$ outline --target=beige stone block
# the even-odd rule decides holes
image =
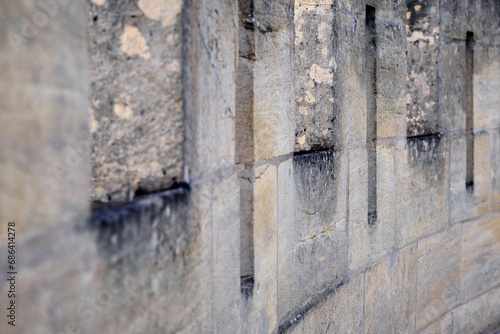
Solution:
[[[448,141],[446,137],[438,136],[429,136],[421,138],[411,138],[398,142],[396,150],[396,236],[397,246],[404,246],[422,237],[436,232],[448,226],[449,218],[449,206],[448,202],[449,192],[448,188],[449,176],[449,162]]]
[[[265,165],[255,169],[254,212],[254,245],[255,267],[255,280],[253,294],[252,298],[254,302],[265,315],[268,320],[268,332],[274,331],[278,325],[278,321],[276,312],[277,308],[277,274],[276,270],[277,258],[277,168],[273,165]]]
[[[377,144],[376,171],[376,197],[377,221],[373,224],[368,222],[368,211],[367,202],[369,189],[367,184],[367,154],[365,148],[351,149],[349,155],[349,269],[355,269],[367,264],[383,256],[394,244],[395,239],[394,222],[394,187],[395,189],[393,148],[391,145]]]
[[[418,290],[416,321],[416,330],[420,329],[460,303],[461,279],[462,245],[462,228],[459,224],[447,230],[423,239],[418,242],[418,262],[417,267],[418,273],[417,292]]]
[[[497,333],[500,329],[500,320],[498,315],[498,311],[500,308],[500,288],[496,288],[478,298],[468,302],[453,312],[456,329],[455,328],[454,333],[469,333],[473,334],[486,333]]]
[[[385,138],[405,135],[406,131],[406,91],[405,87],[407,83],[407,63],[404,48],[406,44],[406,34],[403,25],[396,25],[376,24],[376,31],[377,54],[376,63],[376,88],[377,92],[376,113],[376,129],[378,138]]]
[[[365,273],[365,333],[414,333],[415,318],[417,271],[417,246],[414,244],[396,253],[392,253]]]
[[[343,146],[356,141],[364,141],[366,137],[366,114],[367,102],[366,97],[365,64],[365,21],[364,17],[356,17],[346,14],[342,11],[336,11],[334,17],[334,35],[340,37],[335,39],[333,48],[337,54],[333,64],[334,72],[334,106],[338,124],[339,133],[336,145]],[[354,57],[351,55],[359,55]]]
[[[500,63],[498,60],[500,56],[498,48],[491,47],[483,45],[478,42],[474,46],[473,91],[473,95],[474,129],[491,129],[500,125],[500,116],[498,112],[498,107],[500,104],[500,94],[497,93],[500,91]]]
[[[334,106],[334,49],[333,24],[334,9],[329,6],[310,7],[296,6],[294,15],[295,31],[295,116],[296,126],[295,151],[301,152],[317,149],[333,148],[335,144],[335,136],[338,125],[335,121]]]
[[[292,325],[287,329],[287,333],[299,334],[300,333],[314,333],[318,334],[325,333],[362,333],[363,325],[363,275],[361,274],[341,286],[335,291],[326,296],[323,300],[313,307],[306,313],[296,317],[297,323]]]
[[[213,270],[214,280],[213,284],[212,305],[214,331],[225,331],[236,332],[239,327],[239,312],[238,308],[240,300],[240,239],[239,235],[240,227],[239,205],[240,201],[237,176],[235,174],[215,187],[212,208],[214,232],[213,236]]]
[[[495,286],[499,283],[500,271],[500,259],[498,255],[500,254],[500,214],[484,217],[477,221],[467,223],[463,225],[463,292],[465,300],[471,299]]]
[[[287,321],[294,317],[294,312],[307,307],[323,294],[341,283],[345,276],[347,268],[346,198],[347,160],[340,152],[326,151],[295,156],[291,159],[279,165],[278,173],[279,184],[278,199],[278,312],[279,322]]]
[[[255,41],[254,88],[254,113],[253,118],[254,140],[254,157],[256,161],[263,160],[293,152],[295,138],[294,115],[294,75],[293,71],[294,65],[292,50],[293,42],[293,28],[286,16],[290,5],[285,2],[279,2],[271,9],[259,1],[256,5],[256,20],[260,24],[255,33]],[[270,28],[272,32],[264,32]]]
[[[464,136],[452,139],[450,149],[450,155],[451,159],[450,166],[450,188],[451,222],[453,223],[461,221],[488,213],[490,209],[490,195],[491,181],[489,152],[490,146],[489,134],[484,132],[474,134],[474,160],[473,183],[473,187],[466,187],[466,142]]]

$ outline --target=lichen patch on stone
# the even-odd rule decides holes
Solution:
[[[126,94],[122,93],[117,100],[115,100],[114,108],[113,110],[115,114],[122,118],[127,119],[131,118],[133,115],[133,111],[129,106],[130,100],[130,96]]]
[[[175,19],[181,11],[182,7],[182,1],[170,0],[139,0],[138,4],[139,8],[143,11],[146,16],[152,20],[161,21],[163,26],[167,26],[171,25],[175,23]]]
[[[141,57],[146,60],[150,58],[151,56],[149,52],[149,48],[144,38],[136,27],[132,26],[126,26],[123,33],[121,37],[121,44],[122,44],[121,48],[124,53],[130,56],[134,56],[137,55]]]

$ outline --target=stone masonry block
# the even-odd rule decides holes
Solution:
[[[365,277],[365,333],[414,333],[414,328],[415,316],[417,272],[417,246],[414,244],[396,253],[392,253],[386,258],[366,272]]]
[[[335,291],[326,296],[321,302],[296,319],[300,320],[288,329],[286,333],[295,334],[303,333],[320,334],[327,332],[330,333],[362,333],[363,323],[363,275],[358,275],[346,283],[341,286]]]
[[[402,24],[394,25],[389,25],[382,23],[376,25],[376,47],[377,51],[376,66],[376,91],[377,101],[376,110],[377,116],[376,123],[377,137],[381,138],[394,137],[404,135],[406,130],[406,92],[405,87],[407,80],[406,57],[405,51],[406,41],[406,33]]]
[[[500,217],[497,213],[496,215],[483,218],[478,221],[463,224],[463,282],[464,300],[469,300],[499,284],[498,278],[500,275],[500,259],[497,254],[500,254]]]
[[[292,10],[288,1],[272,1],[272,6],[265,5],[266,1],[256,1],[255,18],[256,22],[255,41],[255,55],[256,59],[254,67],[254,112],[253,116],[254,142],[254,159],[258,161],[293,152],[294,142],[294,109],[294,75],[293,71],[294,61],[292,50],[293,42],[293,21],[289,14]]]
[[[460,301],[461,282],[462,242],[462,229],[461,225],[457,225],[444,232],[439,233],[423,239],[418,242],[418,279],[417,286],[418,296],[417,301],[416,330],[420,329],[461,302]]]
[[[356,269],[383,256],[394,244],[395,237],[394,230],[394,199],[393,195],[395,184],[393,147],[382,144],[377,144],[377,156],[376,166],[377,170],[376,197],[377,221],[373,224],[369,223],[367,203],[369,189],[366,184],[367,176],[366,148],[351,149],[349,155],[349,269]]]
[[[176,182],[182,181],[183,165],[183,126],[181,68],[182,59],[181,55],[182,37],[181,17],[182,1],[172,0],[164,2],[165,9],[160,9],[155,1],[141,0],[116,2],[107,1],[102,4],[91,2],[89,13],[89,45],[91,80],[91,107],[92,159],[93,165],[91,191],[91,199],[103,201],[120,201],[133,199],[135,192],[143,193],[169,188]]]
[[[267,319],[267,326],[266,331],[270,333],[277,327],[278,321],[276,312],[277,308],[277,275],[276,271],[277,255],[277,172],[276,166],[270,165],[265,165],[255,169],[254,206],[254,243],[255,271],[253,295],[252,297],[256,305],[260,307],[260,312],[264,314]]]
[[[354,141],[361,141],[366,139],[366,112],[367,102],[366,98],[365,65],[365,27],[364,17],[355,17],[340,11],[335,11],[333,22],[334,32],[333,30],[335,55],[333,64],[334,74],[334,112],[338,119],[338,125],[339,133],[337,142],[339,146],[343,146]],[[362,56],[352,57],[353,54]]]
[[[489,134],[483,132],[474,134],[474,156],[473,187],[466,187],[466,140],[464,136],[452,139],[450,147],[450,206],[451,223],[454,223],[485,214],[490,211],[490,193],[491,181],[489,151]]]
[[[313,303],[323,293],[332,289],[343,281],[347,267],[346,202],[346,159],[337,152],[327,151],[296,156],[292,159],[281,164],[278,171],[279,177],[278,214],[279,218],[278,233],[278,292],[278,310],[280,323],[294,317],[294,311],[306,308]]]
[[[308,6],[296,6],[294,19],[295,25],[295,90],[296,110],[295,114],[296,128],[296,134],[295,151],[307,151],[313,149],[333,148],[335,143],[334,135],[338,130],[338,118],[334,114],[334,87],[333,76],[334,69],[333,30],[333,20],[334,10],[329,6],[312,7]]]
[[[398,246],[404,246],[420,238],[440,230],[448,226],[449,218],[449,206],[448,202],[449,194],[448,186],[449,178],[449,146],[447,138],[442,136],[428,136],[426,137],[407,138],[404,142],[398,142],[396,149],[396,203],[396,240]]]

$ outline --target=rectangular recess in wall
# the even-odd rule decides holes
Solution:
[[[236,77],[236,91],[235,102],[236,106],[235,121],[235,153],[236,167],[240,188],[240,271],[241,293],[247,297],[252,294],[254,282],[254,237],[253,224],[254,188],[255,178],[253,156],[254,158],[253,114],[254,88],[254,70],[255,60],[253,36],[255,28],[253,23],[254,9],[253,0],[239,0],[239,26],[238,63]]]
[[[365,61],[366,83],[366,105],[367,109],[366,126],[366,142],[368,161],[368,224],[376,224],[377,220],[377,156],[376,147],[377,125],[377,90],[376,83],[377,79],[376,66],[377,49],[376,40],[376,11],[374,7],[367,5],[365,16],[365,34],[366,38],[365,45]]]
[[[468,30],[466,37],[466,101],[465,105],[466,111],[466,188],[472,188],[474,183],[473,175],[474,173],[474,135],[473,131],[474,125],[474,116],[473,93],[473,77],[474,67],[473,63],[474,53],[474,33],[469,31]]]

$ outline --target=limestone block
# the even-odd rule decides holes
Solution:
[[[393,253],[370,269],[365,274],[365,333],[414,333],[416,297],[417,270],[417,246],[414,244],[397,253]]]
[[[406,130],[406,93],[405,86],[407,82],[406,57],[405,51],[406,41],[406,35],[403,24],[396,25],[376,24],[376,46],[377,50],[376,67],[376,91],[377,103],[376,107],[377,119],[376,129],[378,138],[394,137],[404,135]]]
[[[497,333],[500,328],[500,321],[498,317],[498,311],[500,308],[500,289],[496,288],[478,298],[468,302],[459,308],[454,314],[454,318],[456,326],[454,333],[471,333],[475,334],[484,333]]]
[[[492,210],[496,210],[500,209],[500,146],[500,129],[495,129],[490,132],[490,144],[491,172],[491,176],[492,206]]]
[[[294,77],[293,68],[294,59],[292,51],[293,42],[293,21],[289,14],[292,8],[289,1],[272,1],[272,6],[265,1],[257,1],[255,5],[255,55],[256,59],[254,67],[254,111],[253,118],[254,140],[254,159],[258,161],[293,152],[294,140]]]
[[[449,218],[449,206],[448,202],[449,194],[448,184],[449,180],[449,145],[446,137],[438,136],[428,136],[424,137],[408,138],[406,140],[398,142],[396,149],[396,237],[398,247],[406,245],[420,238],[438,231],[448,226]]]
[[[214,288],[212,297],[214,301],[213,306],[214,331],[225,331],[237,333],[240,323],[239,313],[240,281],[240,238],[239,233],[240,229],[239,202],[240,204],[239,190],[237,177],[235,174],[215,187],[212,208],[213,212],[214,240],[213,258]]]
[[[344,278],[347,267],[346,201],[347,162],[340,153],[328,151],[295,156],[293,159],[280,164],[278,171],[279,179],[278,210],[278,310],[280,323],[293,318],[295,311],[305,308],[312,303],[322,294],[338,285]]]
[[[339,134],[336,141],[338,146],[343,146],[354,141],[364,141],[366,137],[366,107],[367,103],[366,96],[365,69],[365,19],[347,14],[343,11],[335,11],[333,24],[334,28],[334,43],[333,48],[336,54],[333,65],[334,71],[334,112],[338,119],[334,123],[338,124]],[[354,57],[351,55],[362,55]]]
[[[333,148],[335,141],[334,135],[338,130],[338,118],[334,114],[334,86],[333,77],[334,67],[333,38],[333,20],[334,10],[329,6],[312,7],[308,6],[296,6],[294,19],[295,27],[295,100],[296,104],[295,117],[296,126],[295,141],[295,151],[307,151],[315,149]]]
[[[474,47],[473,82],[473,95],[474,129],[488,129],[500,127],[500,116],[498,112],[498,107],[500,104],[500,94],[497,93],[500,91],[500,63],[498,60],[500,56],[500,50],[495,47],[485,46],[480,43],[476,43]]]
[[[394,169],[393,146],[377,143],[376,169],[377,173],[376,194],[377,221],[373,224],[369,223],[367,202],[369,190],[367,184],[367,154],[365,148],[351,149],[349,153],[349,269],[356,269],[381,257],[394,245],[395,236],[394,223],[394,199],[393,195],[395,186]]]
[[[442,55],[439,72],[442,82],[440,87],[441,91],[439,102],[442,115],[440,124],[443,131],[460,132],[464,132],[466,127],[466,100],[467,88],[466,54],[465,41],[456,41],[440,44],[440,51]]]
[[[308,310],[306,314],[301,314],[296,316],[298,322],[294,323],[287,329],[287,333],[299,334],[300,333],[312,333],[316,334],[329,333],[362,333],[363,327],[363,275],[359,275],[341,286],[335,291],[326,296],[320,303]],[[283,327],[287,326],[290,324],[284,324]]]
[[[182,56],[181,1],[171,0],[159,4],[155,1],[141,0],[142,1],[104,2],[101,6],[91,1],[88,17],[88,25],[91,84],[92,179],[91,188],[91,199],[103,201],[120,201],[132,199],[135,195],[170,188],[175,182],[183,181],[183,115],[181,71]]]
[[[273,165],[265,165],[255,169],[254,204],[254,245],[255,267],[255,280],[252,299],[267,319],[268,328],[265,329],[270,333],[278,327],[278,321],[276,312],[277,308],[277,274],[276,270],[277,258],[277,192],[277,168]]]
[[[450,156],[451,160],[450,165],[450,214],[452,223],[462,221],[470,218],[479,216],[489,212],[491,179],[490,169],[489,148],[490,142],[488,133],[481,132],[474,135],[474,164],[473,179],[474,183],[472,187],[466,187],[466,152],[465,137],[462,136],[452,139],[450,147]]]
[[[471,299],[497,285],[500,272],[500,259],[497,257],[500,252],[500,216],[496,215],[483,218],[478,221],[467,223],[463,225],[463,291],[465,300]]]
[[[462,229],[460,225],[457,225],[444,232],[433,235],[418,242],[418,262],[417,267],[418,273],[417,292],[418,290],[416,321],[416,330],[420,329],[455,306],[460,303],[462,248]]]

